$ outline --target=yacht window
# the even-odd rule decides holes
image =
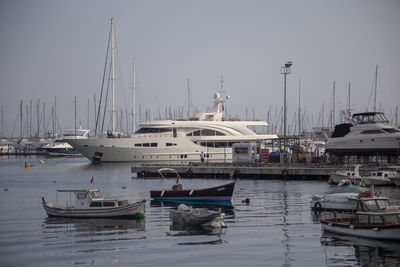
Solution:
[[[173,129],[173,137],[176,138],[177,137],[177,133],[176,129]]]
[[[207,142],[201,142],[200,145],[203,146],[207,146]]]
[[[135,147],[142,147],[142,144],[135,144]]]
[[[375,200],[366,200],[368,201],[364,201],[365,206],[368,212],[369,211],[373,211],[375,210],[376,212],[377,208]]]
[[[382,172],[378,172],[377,176],[380,177],[382,176]]]
[[[79,193],[77,196],[78,199],[86,199],[87,198],[87,194],[85,193]]]
[[[160,128],[159,131],[159,133],[164,133],[173,131],[171,130],[173,129],[164,128]]]
[[[388,133],[393,133],[400,132],[400,131],[394,128],[386,128],[382,130]]]
[[[228,147],[232,147],[232,145],[236,142],[228,142]]]
[[[215,131],[217,136],[224,136],[225,134],[221,132],[217,131]]]
[[[201,135],[204,136],[214,136],[216,135],[214,130],[204,129],[202,130],[201,131]]]
[[[157,147],[157,143],[151,143],[151,147]]]
[[[378,205],[379,209],[385,209],[388,205],[387,201],[385,200],[377,200]]]
[[[102,203],[100,202],[91,202],[90,205],[90,207],[102,207]]]
[[[178,144],[174,143],[166,143],[166,146],[176,146]]]
[[[214,145],[215,147],[214,142],[207,142],[207,147],[214,147]]]
[[[368,130],[361,132],[361,134],[380,134],[385,133],[381,130]]]
[[[193,132],[189,132],[191,133],[186,134],[186,136],[193,136]]]
[[[226,142],[215,142],[215,147],[226,147]]]
[[[184,158],[187,158],[187,154],[186,155],[185,153]]]
[[[193,136],[200,136],[201,135],[201,131],[199,130],[193,132]]]
[[[103,206],[106,207],[114,207],[115,205],[115,203],[110,201],[105,201],[104,203],[103,201]]]
[[[150,144],[149,143],[145,143],[144,142],[143,147],[149,147]]]

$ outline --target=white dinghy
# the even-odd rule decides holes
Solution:
[[[176,224],[187,226],[208,226],[214,228],[218,228],[225,227],[223,220],[224,215],[220,210],[218,211],[213,210],[204,208],[193,208],[188,206],[184,204],[180,204],[176,210],[171,210],[170,215],[171,220]]]

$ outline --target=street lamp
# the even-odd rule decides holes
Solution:
[[[287,120],[287,115],[286,95],[286,75],[289,74],[290,74],[290,67],[292,66],[292,62],[290,61],[288,61],[285,65],[281,67],[281,69],[280,73],[284,75],[284,149],[286,152],[286,138]]]

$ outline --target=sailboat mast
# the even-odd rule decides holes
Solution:
[[[115,132],[115,105],[114,92],[115,86],[114,82],[115,80],[114,61],[114,22],[114,18],[111,18],[111,22],[112,40],[112,51],[111,55],[112,73],[112,112],[111,110],[112,116],[111,115],[112,124],[112,132]]]
[[[132,116],[132,130],[134,134],[136,130],[135,119],[135,100],[136,82],[136,62],[134,58],[133,60],[133,99]]]
[[[301,109],[300,96],[301,80],[300,78],[299,80],[299,92],[298,107],[298,132],[300,136],[301,133]]]

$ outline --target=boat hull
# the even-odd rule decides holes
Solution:
[[[78,218],[118,218],[122,217],[126,218],[133,217],[140,217],[144,216],[145,210],[145,200],[138,202],[119,207],[114,207],[88,208],[80,209],[67,207],[63,207],[57,206],[51,203],[42,202],[43,206],[46,212],[49,217],[55,217]]]
[[[232,197],[235,184],[235,182],[230,183],[210,188],[201,189],[185,190],[173,191],[175,190],[154,190],[150,191],[150,197],[155,200],[162,201],[188,202],[192,201],[197,203],[202,202],[231,202]]]
[[[328,220],[321,220],[322,229],[325,231],[334,233],[360,237],[377,239],[384,240],[393,240],[400,241],[400,225],[387,226],[377,227],[358,227],[350,225],[345,225],[333,223]]]

